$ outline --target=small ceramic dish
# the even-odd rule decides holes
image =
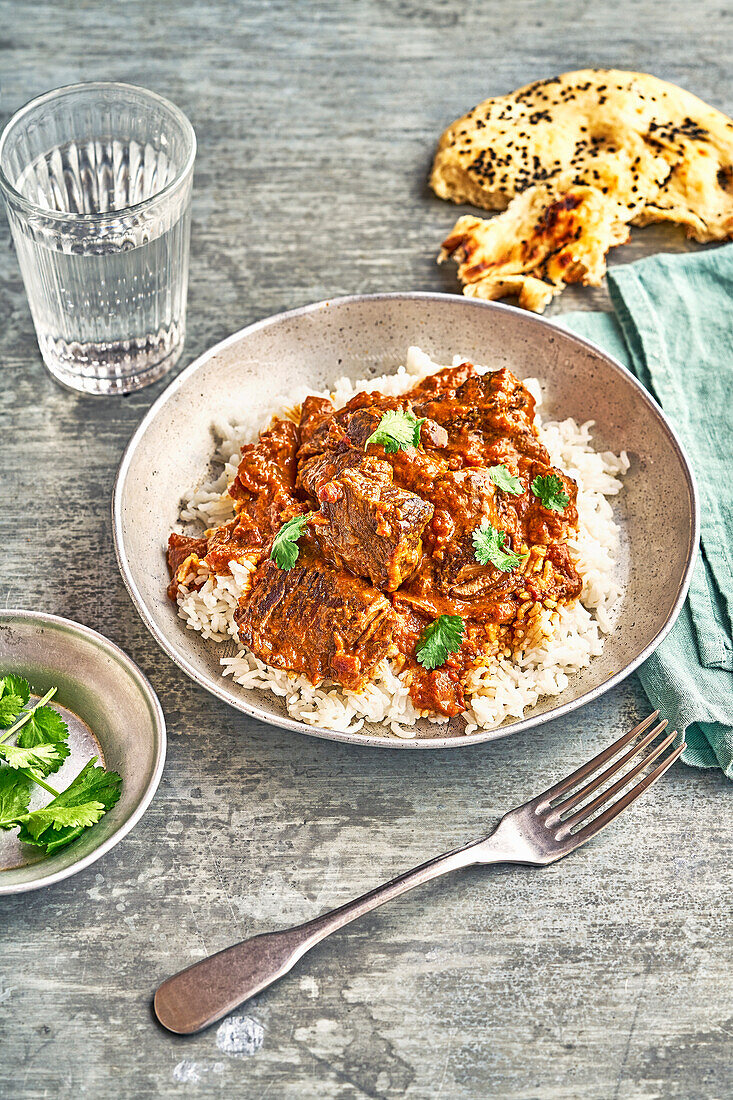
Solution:
[[[509,306],[452,295],[415,293],[359,296],[318,303],[257,322],[216,345],[181,373],[151,407],[133,436],[120,465],[114,496],[114,534],[119,567],[140,615],[161,646],[197,683],[238,709],[261,720],[311,735],[365,745],[404,749],[457,747],[513,734],[569,712],[609,690],[649,656],[671,628],[687,593],[699,535],[699,509],[693,475],[681,444],[659,406],[625,367],[595,346],[541,318]],[[439,726],[420,718],[412,740],[395,737],[386,726],[368,723],[358,732],[343,733],[292,719],[280,697],[222,679],[220,658],[234,654],[234,643],[210,644],[183,625],[166,593],[169,578],[164,552],[169,532],[175,528],[182,497],[206,476],[214,446],[211,423],[269,407],[273,394],[286,393],[300,386],[327,390],[339,376],[361,378],[395,371],[412,343],[419,346],[437,362],[450,363],[456,353],[491,367],[508,367],[520,377],[537,376],[543,386],[545,418],[595,422],[592,439],[597,450],[627,451],[631,465],[613,509],[623,535],[618,575],[626,590],[620,614],[600,656],[573,677],[561,695],[543,699],[522,718],[466,735],[461,717]]]
[[[165,719],[157,697],[145,676],[122,650],[98,633],[73,621],[47,614],[18,610],[1,610],[0,615],[0,672],[20,675],[28,680],[35,696],[55,686],[59,690],[50,704],[59,710],[69,725],[70,755],[54,778],[57,789],[63,789],[93,755],[107,768],[118,772],[123,780],[120,801],[93,826],[67,847],[46,858],[18,843],[15,832],[0,832],[0,895],[24,892],[59,881],[89,866],[120,841],[144,814],[158,786],[165,761],[166,739]]]

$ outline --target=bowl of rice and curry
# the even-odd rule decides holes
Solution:
[[[184,371],[154,405],[131,441],[120,469],[114,501],[115,540],[122,574],[145,622],[172,658],[206,689],[256,718],[322,736],[392,747],[452,745],[491,739],[566,712],[602,692],[636,667],[667,632],[684,599],[697,541],[697,501],[687,459],[658,407],[626,369],[586,342],[528,313],[450,295],[398,294],[339,299],[269,318],[224,341]],[[658,567],[663,522],[666,569]]]

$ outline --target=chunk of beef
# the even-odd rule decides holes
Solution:
[[[191,557],[202,558],[207,552],[207,539],[197,538],[182,535],[174,532],[169,537],[166,557],[171,577],[171,581],[167,591],[169,598],[175,602],[178,594],[178,587],[179,583],[178,577],[179,571],[185,562]]]
[[[570,601],[580,596],[583,585],[583,581],[570,557],[567,545],[563,543],[557,543],[548,547],[545,557],[545,562],[549,562],[552,568],[552,575],[547,578],[546,594],[557,600]]]
[[[292,421],[275,418],[269,429],[262,433],[257,443],[244,446],[237,474],[228,492],[236,501],[240,539],[249,538],[253,546],[260,545],[281,526],[283,515],[293,507],[296,471],[296,455],[298,444],[298,429]]]
[[[439,396],[454,397],[456,389],[477,371],[471,362],[464,362],[456,366],[445,368],[427,376],[410,390],[409,397],[414,402],[424,402],[434,399]]]
[[[458,471],[449,471],[438,479],[432,489],[431,495],[436,507],[436,515],[431,532],[434,536],[431,547],[435,565],[435,582],[442,593],[460,599],[487,598],[488,594],[506,590],[507,573],[476,561],[473,537],[474,530],[485,522],[506,534],[506,547],[518,546],[522,540],[515,513],[501,517],[499,494],[486,469],[469,467]]]
[[[386,409],[383,405],[371,405],[347,411],[341,420],[342,426],[351,446],[363,452],[367,446],[367,442],[372,434],[377,430]],[[395,403],[394,408],[400,407]]]
[[[501,570],[490,564],[485,565],[476,560],[473,533],[484,521],[507,535],[506,548],[518,548],[522,540],[515,513],[511,513],[511,522],[502,522],[497,489],[484,468],[466,468],[444,473],[430,487],[430,497],[435,506],[435,514],[424,540],[429,559],[403,591],[411,604],[434,616],[444,613],[454,613],[447,604],[461,605],[458,612],[483,620],[488,619],[494,621],[493,606],[505,603],[508,598],[524,582],[520,573]],[[503,617],[507,609],[503,605],[498,613]]]
[[[364,452],[369,438],[377,428],[385,412],[389,410],[411,409],[414,399],[424,400],[441,392],[453,393],[456,385],[467,378],[474,369],[469,363],[457,368],[449,368],[426,379],[407,394],[399,396],[359,392],[338,412],[327,398],[309,397],[303,403],[299,428],[300,442],[298,457],[299,464],[316,455],[328,452],[340,453],[351,448]],[[447,442],[447,432],[441,425],[428,418],[421,428],[421,443],[427,448],[443,448]]]
[[[306,397],[302,405],[298,431],[300,444],[298,455],[299,461],[311,455],[321,453],[325,448],[325,437],[336,411],[334,405],[329,399],[311,395]]]
[[[207,540],[203,538],[196,538],[178,534],[174,532],[169,536],[167,552],[167,561],[171,574],[175,575],[183,562],[193,554],[200,558],[205,555],[207,548]]]
[[[578,523],[577,500],[577,483],[561,470],[547,463],[535,462],[528,466],[526,474],[529,486],[538,477],[554,476],[559,480],[570,502],[559,512],[544,507],[539,498],[530,492],[527,498],[521,515],[529,542],[547,545],[567,537],[570,529],[576,528]]]
[[[534,423],[535,399],[510,370],[504,368],[481,376],[477,375],[468,379],[456,392],[456,401],[474,407],[478,426],[488,443],[494,443],[498,440],[510,440],[517,454],[533,458],[547,458],[547,452],[539,441]]]
[[[400,592],[393,599],[393,606],[398,617],[395,635],[400,653],[405,657],[405,668],[408,674],[411,698],[417,709],[452,717],[465,710],[465,697],[461,682],[461,659],[458,654],[451,654],[443,666],[430,670],[423,668],[415,658],[415,651],[423,631],[437,615],[431,608],[425,615],[417,610],[412,602],[402,600]]]
[[[274,418],[269,429],[263,431],[256,444],[248,444],[242,447],[242,456],[236,477],[229,491],[237,501],[247,501],[249,497],[281,489],[293,492],[296,472],[296,454],[298,443],[298,430],[295,424],[289,420]]]
[[[313,396],[307,397],[302,406],[299,429],[300,437],[299,461],[331,449],[339,449],[334,443],[347,437],[352,446],[363,447],[366,440],[376,428],[384,412],[389,409],[406,408],[417,401],[424,402],[441,395],[452,397],[459,386],[475,373],[475,367],[470,363],[463,363],[456,367],[445,368],[428,376],[414,386],[407,394],[395,397],[376,392],[359,391],[338,413],[329,399]],[[334,431],[334,425],[338,425],[343,431]],[[326,438],[331,431],[331,439]]]
[[[245,607],[238,609],[236,616],[241,640],[257,657],[274,667],[305,674],[315,685],[327,678],[351,690],[361,690],[373,675],[375,667],[393,649],[392,632],[397,619],[387,598],[364,581],[330,565],[306,542],[295,566],[285,572],[269,559],[260,566]]]
[[[466,710],[465,692],[460,681],[460,668],[446,665],[432,670],[428,670],[416,665],[412,670],[412,676],[410,684],[410,695],[413,703],[417,709],[454,717]]]
[[[446,429],[449,437],[446,450],[450,454],[461,455],[465,465],[491,465],[519,459],[549,461],[547,453],[539,439],[534,424],[534,399],[512,372],[505,368],[482,375],[472,374],[450,394],[442,394],[415,405],[415,415],[430,417]]]
[[[206,561],[212,571],[221,573],[229,572],[229,563],[233,560],[242,561],[245,557],[256,564],[264,554],[269,538],[267,532],[254,529],[247,511],[230,520],[208,533]]]
[[[363,451],[370,437],[378,428],[383,415],[387,408],[412,411],[412,404],[406,397],[389,399],[389,404],[371,405],[346,411],[339,421],[349,445]],[[448,433],[443,427],[430,418],[426,418],[420,429],[420,442],[423,447],[442,448],[448,443]],[[382,444],[371,444],[378,455],[383,453]],[[417,455],[412,448],[408,453],[414,459]]]
[[[331,402],[321,398],[310,397],[304,402],[301,415],[301,443],[298,453],[298,462],[301,463],[312,456],[330,451],[337,452],[353,447],[363,450],[367,439],[377,427],[386,409],[400,407],[398,399],[376,393],[372,394],[359,392],[342,409],[335,411]]]
[[[344,566],[360,576],[368,577],[377,588],[393,592],[418,566],[422,549],[421,534],[434,513],[432,505],[413,493],[394,486],[392,468],[386,461],[351,450],[338,455],[325,454],[311,459],[300,468],[299,484],[318,505],[323,522],[315,527],[315,533],[324,555],[339,566]]]
[[[446,447],[448,440],[448,434],[445,428],[444,428],[431,419],[427,418],[420,428],[420,437],[422,445],[426,448],[431,447],[439,450]]]

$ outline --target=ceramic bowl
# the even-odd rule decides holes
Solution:
[[[52,701],[68,722],[70,755],[51,781],[59,790],[68,784],[92,755],[122,776],[121,798],[114,807],[70,845],[47,858],[18,843],[15,832],[0,832],[0,895],[28,891],[57,882],[89,866],[120,841],[143,815],[157,788],[164,765],[166,745],[165,721],[158,698],[144,675],[122,650],[98,633],[82,625],[57,616],[18,610],[1,610],[0,615],[0,671],[19,674],[28,680],[36,696],[55,686],[59,689]]]
[[[165,651],[198,683],[233,706],[261,720],[316,736],[393,748],[449,747],[489,740],[526,729],[574,709],[612,687],[638,666],[662,640],[679,612],[687,590],[698,539],[698,508],[693,476],[682,447],[658,405],[624,367],[592,344],[538,317],[515,308],[448,295],[415,293],[360,296],[324,302],[263,320],[222,341],[182,372],[153,405],[131,440],[122,461],[114,493],[114,533],[120,569],[139,614]],[[220,676],[219,658],[233,651],[204,641],[185,627],[165,593],[168,577],[164,553],[168,534],[175,524],[182,496],[205,477],[213,448],[211,422],[267,405],[273,394],[301,385],[327,389],[339,376],[364,377],[395,370],[414,343],[439,362],[450,363],[456,353],[492,367],[509,366],[520,377],[539,376],[545,394],[544,417],[595,421],[594,444],[598,450],[627,451],[632,463],[615,509],[623,532],[623,558],[619,568],[628,586],[620,617],[601,654],[572,679],[562,695],[542,701],[519,721],[465,735],[463,721],[455,718],[448,727],[420,721],[414,740],[398,739],[378,724],[349,735],[319,728],[292,719],[275,695],[242,688]]]

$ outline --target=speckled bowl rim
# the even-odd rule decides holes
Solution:
[[[34,891],[66,879],[90,866],[112,849],[128,834],[144,815],[158,788],[164,769],[167,745],[167,735],[165,718],[158,696],[146,676],[136,664],[120,647],[100,633],[82,624],[62,616],[14,608],[1,608],[0,621],[6,616],[41,625],[63,626],[72,634],[80,635],[92,641],[123,667],[142,692],[150,706],[155,737],[154,767],[149,780],[134,811],[116,830],[93,850],[68,866],[53,873],[27,882],[4,886],[0,871],[0,896],[6,896]],[[35,866],[43,868],[43,861],[39,861]]]
[[[488,302],[444,293],[414,291],[342,296],[328,299],[269,316],[244,327],[203,352],[170,383],[149,409],[133,434],[124,452],[115,482],[112,501],[112,521],[115,551],[121,575],[139,615],[164,652],[197,684],[232,707],[270,725],[315,737],[374,748],[405,749],[440,749],[466,747],[510,736],[539,726],[575,711],[602,696],[632,674],[655,650],[671,630],[685,601],[697,555],[700,535],[700,502],[694,475],[683,444],[658,403],[624,365],[593,342],[560,327],[553,321],[502,303]],[[176,648],[150,614],[134,580],[127,556],[123,534],[122,511],[125,480],[137,446],[161,408],[208,361],[246,336],[286,320],[317,313],[325,308],[367,301],[415,300],[460,303],[465,307],[522,316],[523,321],[538,328],[550,328],[555,337],[593,352],[611,370],[621,374],[665,431],[683,467],[693,506],[692,528],[684,568],[675,601],[665,622],[651,641],[625,666],[602,683],[575,698],[543,712],[491,730],[479,730],[464,736],[407,739],[338,732],[283,716],[276,716],[245,698],[235,700],[214,681],[209,682]]]

